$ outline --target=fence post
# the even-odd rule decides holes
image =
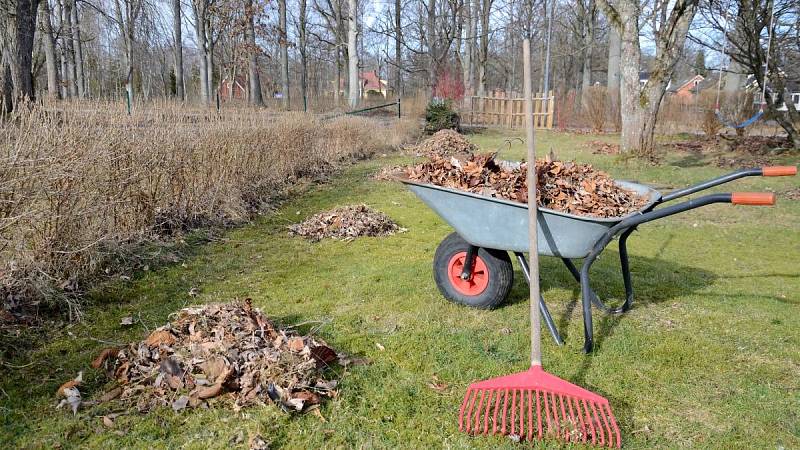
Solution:
[[[549,97],[548,102],[549,103],[547,119],[547,127],[548,129],[552,129],[554,110],[554,91],[551,90],[549,93]]]
[[[506,119],[507,125],[509,128],[513,128],[513,117],[512,112],[513,114],[513,99],[509,98],[508,98],[504,101],[506,101],[506,113],[507,117]]]
[[[401,117],[401,99],[398,95],[397,102],[397,116],[399,120]]]

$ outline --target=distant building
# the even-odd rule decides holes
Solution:
[[[224,101],[230,99],[243,100],[247,100],[247,90],[245,86],[247,85],[247,80],[242,75],[236,76],[233,80],[227,75],[220,81],[219,88],[219,93],[220,99]]]
[[[668,89],[668,92],[683,101],[692,101],[701,90],[706,87],[703,82],[707,79],[701,75],[697,74],[685,80],[683,80],[675,84],[676,87],[672,89]]]
[[[388,81],[380,78],[375,70],[371,70],[373,71],[361,72],[358,77],[359,81],[360,97],[363,98],[371,98],[377,96],[384,98],[388,97]],[[341,95],[346,95],[346,80],[343,78],[340,83],[339,90]]]

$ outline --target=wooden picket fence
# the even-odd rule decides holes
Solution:
[[[461,118],[466,120],[464,125],[473,125],[512,128],[525,128],[525,98],[491,97],[486,96],[482,97],[473,96],[466,99],[465,111]],[[553,90],[546,96],[542,93],[535,94],[533,98],[534,104],[534,127],[542,129],[551,129],[553,125],[554,99]]]

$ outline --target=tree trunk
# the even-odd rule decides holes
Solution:
[[[83,63],[83,53],[82,44],[80,36],[80,27],[78,6],[76,0],[71,0],[73,1],[70,12],[70,20],[75,61],[75,78],[76,90],[79,98],[85,98],[85,87]]]
[[[463,5],[464,11],[463,19],[466,23],[465,41],[462,71],[462,77],[464,85],[465,95],[472,95],[472,81],[470,78],[470,74],[472,71],[473,42],[473,37],[474,31],[472,27],[472,17],[473,13],[470,0],[465,0]]]
[[[13,17],[6,18],[12,28],[8,31],[12,38],[8,50],[10,54],[11,75],[13,83],[14,101],[35,100],[34,83],[32,71],[33,65],[33,53],[36,24],[38,13],[38,0],[16,0],[14,13]]]
[[[283,108],[287,111],[290,107],[289,65],[288,52],[287,12],[287,7],[286,0],[279,0],[279,20],[281,69],[282,91],[283,99],[282,97]]]
[[[51,19],[49,5],[47,0],[40,0],[40,21],[42,25],[42,30],[44,34],[44,46],[46,65],[47,76],[48,96],[52,99],[59,99],[61,96],[59,85],[59,78],[56,54],[56,48]]]
[[[249,75],[248,73],[250,97],[249,95],[250,104],[254,106],[263,106],[263,100],[258,65],[258,56],[260,52],[260,47],[256,44],[255,33],[255,12],[253,0],[247,0],[246,10],[248,17],[246,32],[246,36],[247,42],[250,48],[249,61]]]
[[[183,58],[182,37],[181,4],[179,0],[172,0],[173,24],[174,50],[174,69],[176,89],[176,98],[181,101],[185,101],[184,80]]]
[[[620,88],[620,69],[621,39],[619,34],[614,27],[610,27],[609,32],[609,47],[607,73],[607,87],[609,92],[618,92]]]
[[[14,103],[14,88],[12,78],[12,71],[10,63],[10,52],[3,52],[0,58],[0,113],[9,113],[13,111]]]
[[[427,66],[427,83],[431,93],[436,83],[436,67],[435,63],[437,58],[436,15],[436,0],[428,0],[426,6],[426,26],[425,41],[427,45],[427,56],[426,60]]]
[[[76,80],[75,59],[74,49],[72,37],[71,13],[72,9],[71,0],[62,0],[62,16],[61,21],[63,37],[62,38],[62,44],[66,58],[66,67],[67,71],[64,77],[70,97],[77,97],[78,95]]]
[[[360,93],[360,88],[358,78],[357,32],[357,7],[356,0],[348,0],[348,74],[349,78],[348,89],[348,95],[349,105],[352,109],[358,106]]]
[[[402,40],[401,7],[401,0],[395,0],[394,20],[395,44],[395,57],[394,55],[395,75],[394,86],[395,94],[398,98],[402,96]]]
[[[585,12],[585,28],[584,47],[582,69],[582,76],[581,91],[582,107],[585,111],[588,105],[588,101],[589,89],[591,85],[591,75],[592,57],[595,35],[595,23],[596,9],[594,0],[589,0],[589,5]]]
[[[698,0],[678,0],[673,4],[669,18],[664,18],[655,43],[657,56],[654,61],[646,84],[642,87],[639,80],[639,71],[641,59],[639,19],[641,14],[639,0],[618,0],[612,8],[608,0],[598,0],[610,23],[619,32],[621,39],[621,86],[620,93],[622,114],[621,151],[648,158],[654,156],[654,134],[659,109],[669,81],[674,71],[674,67],[683,49],[690,24],[696,11]]]
[[[482,10],[480,10],[481,20],[479,58],[478,73],[478,96],[484,96],[486,91],[486,68],[488,57],[489,31],[489,22],[492,3],[492,0],[483,0]]]
[[[209,66],[209,60],[207,56],[210,50],[209,47],[208,37],[206,31],[206,18],[207,12],[205,0],[192,0],[192,8],[194,16],[195,33],[200,52],[200,89],[201,99],[203,103],[208,104],[211,102],[211,95],[209,75],[211,70]]]
[[[301,60],[301,96],[303,104],[303,110],[308,111],[308,81],[307,44],[307,32],[306,28],[307,24],[307,0],[299,0],[299,48]]]
[[[68,77],[67,55],[66,48],[62,38],[61,45],[57,45],[60,64],[60,82],[59,89],[61,94],[61,98],[69,98],[68,82],[69,76]],[[54,0],[54,16],[58,18],[59,29],[63,32],[63,9],[60,0]]]

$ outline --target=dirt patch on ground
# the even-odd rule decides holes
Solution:
[[[785,198],[793,200],[800,200],[800,188],[794,188],[796,189],[791,189],[783,192],[780,194],[780,198]]]
[[[591,149],[592,154],[612,155],[616,155],[620,153],[620,148],[619,144],[615,144],[597,140],[593,140],[584,144],[585,147]]]
[[[478,147],[461,134],[453,130],[447,129],[443,129],[435,133],[430,137],[414,147],[410,147],[409,150],[423,156],[431,156],[436,155],[440,156],[463,155],[468,155],[478,150]]]
[[[117,384],[94,402],[117,401],[141,412],[167,406],[176,411],[204,406],[217,400],[234,409],[271,402],[288,411],[305,411],[327,398],[336,396],[336,380],[330,379],[329,365],[339,362],[339,355],[319,338],[299,335],[294,329],[282,329],[273,324],[261,311],[252,307],[249,299],[242,302],[209,305],[182,309],[174,321],[151,332],[144,341],[130,343],[124,348],[105,348],[92,363],[93,368],[103,369]],[[59,392],[75,410],[80,403],[79,385],[81,376],[60,387]]]
[[[383,213],[372,209],[362,204],[341,207],[314,215],[302,223],[296,224],[289,227],[289,234],[293,236],[301,236],[315,242],[325,238],[330,238],[348,241],[362,236],[379,237],[388,236],[400,232],[406,231]]]
[[[536,160],[537,180],[537,202],[541,207],[579,215],[599,217],[616,217],[625,215],[640,209],[648,200],[633,192],[617,186],[607,173],[594,169],[591,165],[560,161],[549,158]],[[447,159],[435,156],[430,161],[406,168],[406,175],[408,179],[524,203],[528,202],[527,173],[527,163],[517,164],[494,160],[494,154],[471,155],[463,160],[453,158]]]
[[[700,137],[694,140],[673,142],[665,145],[668,150],[682,152],[694,155],[701,155],[709,158],[712,164],[722,168],[736,168],[766,166],[774,164],[779,159],[781,151],[789,147],[787,139],[783,137],[761,136],[733,137],[715,136],[711,137]]]

